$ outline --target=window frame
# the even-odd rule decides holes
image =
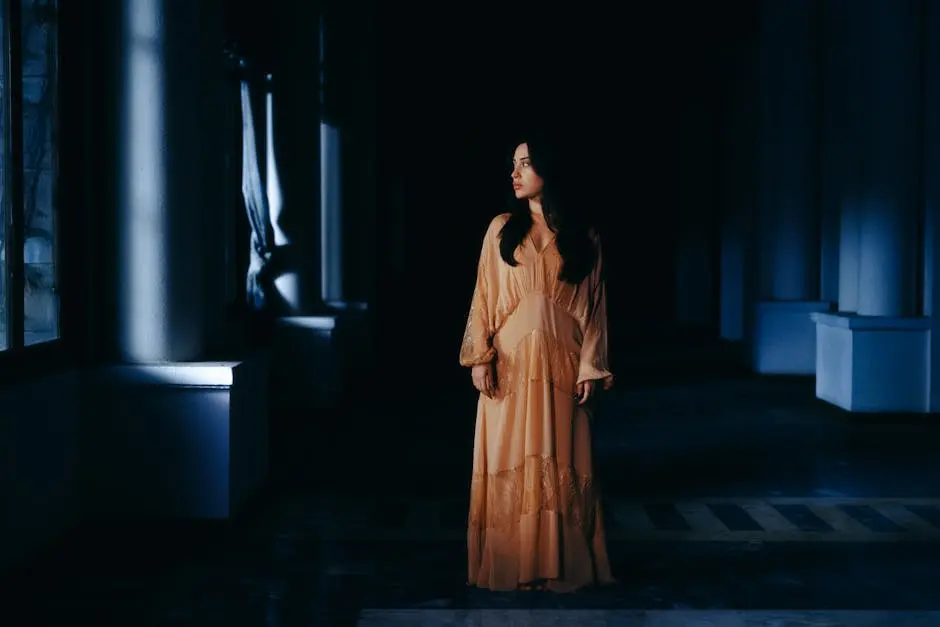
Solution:
[[[2,48],[5,82],[0,106],[6,127],[2,147],[6,163],[2,183],[9,191],[2,212],[7,231],[5,235],[6,262],[1,269],[6,274],[7,288],[2,296],[7,312],[7,346],[0,351],[0,385],[51,372],[61,368],[70,362],[65,348],[67,324],[63,324],[67,307],[61,283],[63,277],[61,240],[66,230],[61,228],[61,188],[62,176],[60,167],[62,115],[61,99],[61,0],[56,3],[56,55],[47,61],[55,67],[56,104],[53,122],[55,126],[53,152],[53,199],[55,214],[53,253],[56,293],[58,297],[57,338],[30,345],[25,345],[25,275],[24,246],[25,160],[23,102],[24,83],[23,24],[23,0],[0,0],[2,14],[3,44]],[[10,251],[22,251],[12,255]]]

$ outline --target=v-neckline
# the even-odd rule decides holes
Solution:
[[[537,243],[530,233],[527,237],[535,250],[536,254],[540,257],[551,245],[555,239],[555,233],[550,231],[550,235],[547,239],[544,245],[540,249]]]

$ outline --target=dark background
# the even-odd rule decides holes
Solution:
[[[718,204],[718,170],[727,63],[752,38],[755,3],[737,0],[719,5],[684,1],[636,3],[607,9],[585,5],[489,7],[477,4],[408,6],[389,3],[354,2],[328,9],[345,15],[329,41],[334,51],[345,48],[345,96],[325,116],[352,133],[374,115],[377,135],[374,237],[359,238],[348,265],[360,267],[360,293],[376,305],[383,369],[411,368],[425,381],[447,383],[463,376],[456,361],[482,236],[489,220],[504,209],[509,185],[508,160],[513,141],[524,128],[544,128],[562,140],[583,208],[593,213],[601,229],[609,272],[612,351],[617,357],[639,342],[676,333],[676,266],[680,220],[680,182],[690,174],[680,169],[683,124],[690,114],[707,127],[696,131],[711,140],[695,167],[716,170],[697,174],[704,183],[694,196],[693,211],[715,214]],[[229,34],[248,56],[272,67],[293,52],[289,38],[280,36],[275,8],[234,0],[228,4]],[[355,189],[357,155],[346,153],[344,167]],[[317,7],[310,6],[310,29],[315,32]],[[359,229],[374,224],[363,214]],[[719,250],[713,245],[713,264],[717,267]],[[695,221],[718,226],[719,220]]]
[[[674,333],[678,209],[680,130],[687,109],[706,109],[715,133],[720,135],[724,60],[751,35],[753,2],[723,2],[718,11],[709,3],[659,2],[630,4],[624,11],[583,10],[561,5],[555,14],[527,6],[517,14],[474,9],[383,10],[381,23],[380,122],[382,134],[380,167],[385,185],[403,187],[401,206],[380,202],[381,218],[390,218],[383,206],[405,211],[404,262],[402,279],[383,284],[402,290],[402,306],[414,310],[391,319],[408,321],[399,335],[410,338],[416,325],[421,329],[427,363],[455,363],[482,234],[490,217],[501,211],[509,184],[508,151],[518,130],[539,124],[563,137],[584,204],[600,222],[609,271],[612,348],[616,356],[651,335]],[[700,211],[716,211],[718,185],[701,190]],[[718,164],[717,141],[711,162]]]

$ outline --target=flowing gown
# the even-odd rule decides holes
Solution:
[[[578,286],[558,280],[561,260],[553,239],[540,251],[529,237],[516,251],[517,266],[511,267],[499,255],[499,233],[510,214],[494,217],[484,238],[475,287],[459,360],[466,367],[491,362],[495,364],[496,393],[492,399],[480,394],[476,420],[468,526],[468,584],[495,590],[513,590],[523,583],[546,580],[548,589],[565,593],[584,586],[613,582],[607,553],[603,517],[593,473],[590,408],[576,404],[577,383],[592,380],[606,388],[613,380],[608,369],[606,299],[599,240],[595,239],[597,261],[593,272]]]

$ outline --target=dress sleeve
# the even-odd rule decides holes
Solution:
[[[462,366],[468,367],[491,362],[497,354],[491,343],[495,325],[495,316],[498,294],[498,272],[499,266],[498,235],[501,224],[498,218],[492,221],[485,236],[478,264],[477,276],[459,357],[459,361]]]
[[[597,254],[595,266],[587,282],[590,301],[588,318],[586,324],[581,351],[578,384],[589,380],[602,381],[606,390],[613,385],[613,375],[609,369],[608,350],[608,329],[606,291],[606,284],[600,240],[595,234],[594,238]]]

